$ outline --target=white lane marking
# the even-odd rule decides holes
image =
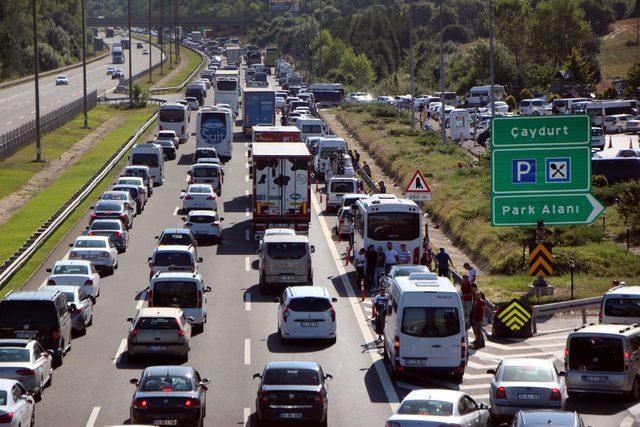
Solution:
[[[249,182],[249,175],[245,175],[245,181],[248,182]]]
[[[244,361],[245,365],[250,365],[251,363],[251,343],[250,339],[245,339],[244,344]]]
[[[6,125],[11,125],[12,123],[12,121],[8,121],[7,123],[6,121]]]
[[[245,426],[249,425],[248,424],[248,421],[251,413],[251,409],[249,408],[244,408],[243,415],[243,421]]]
[[[180,207],[175,207],[173,214],[173,216],[177,216],[180,209]]]
[[[467,385],[461,384],[460,387],[460,389],[464,391],[468,390],[489,389],[489,385],[487,384],[477,384]]]
[[[251,262],[250,257],[246,256],[245,259],[245,271],[249,272],[251,268]]]
[[[320,211],[320,207],[315,197],[312,197],[312,203],[320,223],[321,228],[330,249],[333,260],[335,264],[343,286],[347,293],[349,302],[365,342],[374,342],[374,337],[370,327],[359,305],[360,299],[356,297],[351,284],[341,260],[341,257],[332,239],[332,235],[326,223],[325,217],[319,215]],[[367,352],[370,356],[392,411],[394,414],[397,410],[400,402],[398,396],[391,380],[388,374],[381,355],[377,352]]]
[[[26,116],[22,115],[24,116],[20,116],[19,118],[20,120],[24,118]]]
[[[124,351],[127,344],[127,340],[126,339],[122,339],[114,358],[112,363],[116,365],[118,361],[120,356]]]
[[[90,416],[86,424],[86,427],[93,427],[97,419],[100,409],[100,407],[94,407],[91,412]]]
[[[250,208],[246,208],[245,212],[245,216],[248,217],[250,216],[251,212]]]
[[[250,230],[248,229],[246,230],[245,231],[245,240],[249,241],[250,239]]]
[[[245,311],[251,311],[251,295],[249,291],[245,292]]]
[[[137,311],[141,309],[145,302],[147,297],[147,292],[144,292],[144,293],[140,295],[140,299],[138,301],[136,305],[136,309]]]

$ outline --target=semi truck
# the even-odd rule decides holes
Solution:
[[[301,131],[295,126],[265,126],[260,125],[256,126],[253,126],[253,133],[252,142],[302,142]]]
[[[243,133],[250,136],[252,127],[259,124],[266,125],[274,125],[276,116],[275,99],[275,91],[271,89],[246,87],[243,93],[242,111],[243,113]]]
[[[251,174],[253,179],[253,229],[255,238],[259,239],[267,228],[293,228],[297,233],[308,234],[310,219],[310,196],[311,156],[304,143],[295,142],[293,143],[262,143],[253,145]]]
[[[193,31],[190,33],[191,39],[193,42],[198,43],[202,42],[203,38],[203,36],[201,32],[199,31]]]
[[[121,45],[115,42],[112,46],[112,63],[115,64],[121,64],[125,63],[125,58],[123,50]]]
[[[275,67],[276,62],[278,58],[278,49],[275,47],[267,47],[265,51],[265,56],[264,63],[265,67],[272,68],[270,67]]]

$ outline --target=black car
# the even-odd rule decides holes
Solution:
[[[327,425],[327,415],[328,401],[326,380],[332,379],[332,375],[324,374],[319,364],[315,362],[288,361],[284,362],[271,362],[265,368],[262,374],[254,374],[253,379],[260,378],[260,383],[256,399],[256,412],[258,421],[272,420],[287,421],[299,421],[303,420],[317,422],[325,426]]]
[[[199,373],[194,368],[186,366],[153,366],[145,369],[140,379],[135,378],[130,380],[130,383],[136,386],[130,409],[130,424],[138,424],[189,426],[202,426],[206,412],[206,393],[209,380],[201,377]]]
[[[166,160],[172,160],[176,159],[176,149],[172,141],[168,140],[157,140],[153,143],[160,145],[164,156]]]

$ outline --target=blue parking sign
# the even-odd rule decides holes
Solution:
[[[512,159],[512,184],[527,184],[536,183],[536,176],[537,172],[536,163],[536,159]]]

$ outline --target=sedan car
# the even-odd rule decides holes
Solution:
[[[192,318],[187,319],[180,308],[158,307],[154,308],[141,308],[134,318],[127,318],[131,325],[129,331],[127,343],[127,349],[129,360],[141,355],[179,356],[186,360],[190,349],[191,325]]]
[[[162,150],[163,155],[166,160],[172,160],[176,159],[177,154],[176,153],[176,149],[174,145],[173,141],[165,139],[161,139],[154,141],[154,143],[160,145]]]
[[[92,212],[90,218],[90,223],[97,219],[117,219],[121,220],[127,229],[131,228],[133,219],[132,214],[129,208],[125,206],[125,202],[114,200],[100,200],[96,205],[91,207]]]
[[[81,288],[87,294],[91,297],[94,302],[100,293],[100,276],[97,272],[95,267],[90,261],[76,260],[60,260],[55,263],[53,269],[49,268],[45,270],[50,274],[47,279],[47,286],[73,286]]]
[[[489,410],[486,404],[476,402],[467,394],[461,391],[442,389],[424,389],[411,391],[403,400],[397,412],[388,419],[385,425],[387,427],[430,426],[443,426],[478,427],[487,426],[489,421]]]
[[[572,412],[556,410],[529,410],[525,411],[519,411],[515,416],[511,427],[537,427],[542,426],[565,427],[584,427],[585,425],[580,416],[577,412]]]
[[[101,235],[109,237],[112,242],[118,250],[119,254],[126,251],[129,243],[129,231],[122,223],[119,219],[100,219],[98,220],[94,220],[86,229],[84,235],[94,236],[95,235]]]
[[[74,260],[86,260],[91,261],[98,270],[103,270],[112,275],[118,264],[118,251],[108,237],[104,236],[83,236],[77,238],[74,243],[69,245],[71,249],[69,252],[69,259]]]
[[[156,136],[156,139],[160,140],[162,139],[171,140],[173,143],[176,149],[178,149],[180,144],[180,141],[178,136],[175,131],[171,130],[159,130]]]
[[[325,374],[317,362],[293,361],[284,361],[282,362],[270,362],[264,369],[262,374],[258,373],[254,374],[253,379],[260,379],[256,400],[256,412],[258,421],[262,422],[266,420],[283,421],[312,421],[327,426],[328,389],[326,381],[334,378],[329,374]]]
[[[32,392],[37,400],[40,400],[44,388],[51,383],[53,373],[52,362],[52,357],[50,353],[46,351],[38,341],[26,339],[0,339],[0,378],[17,380],[27,391]]]
[[[191,367],[185,366],[153,366],[145,369],[139,379],[134,378],[129,381],[137,388],[134,392],[130,409],[130,423],[135,424],[166,425],[195,426],[202,426],[206,412],[206,397],[207,385],[210,381],[206,378],[202,378],[198,371]]]
[[[57,77],[55,82],[56,86],[61,85],[69,85],[69,80],[67,76],[66,75],[62,75]]]
[[[34,426],[35,420],[35,402],[33,397],[29,395],[25,389],[18,381],[11,379],[0,379],[0,426],[19,426],[30,427]]]
[[[195,249],[197,246],[197,242],[190,229],[184,228],[168,228],[164,229],[160,236],[154,236],[158,241],[158,246],[193,246]]]
[[[73,331],[82,335],[86,334],[86,327],[91,326],[93,319],[93,310],[94,304],[91,297],[80,288],[75,286],[56,286],[51,288],[61,291],[66,296],[68,309],[71,315],[72,327]]]
[[[216,211],[210,210],[191,210],[186,217],[181,218],[185,222],[184,227],[190,229],[193,235],[198,239],[210,239],[217,242],[220,242],[222,238],[221,221],[224,221],[224,218],[219,217]]]
[[[148,49],[144,49],[142,52],[142,55],[149,55],[149,51]]]
[[[130,211],[135,215],[136,206],[136,202],[128,191],[105,191],[100,198],[102,200],[116,200],[125,202],[125,206],[128,206]]]
[[[193,209],[204,209],[217,210],[217,197],[213,188],[210,184],[190,184],[180,197],[183,201],[183,210],[187,212]]]
[[[567,394],[564,378],[564,373],[559,373],[551,360],[530,358],[508,358],[501,361],[496,369],[489,370],[486,372],[494,375],[490,382],[490,399],[492,415],[497,418],[514,416],[521,409],[563,409]]]
[[[124,73],[122,69],[116,69],[111,75],[113,80],[114,79],[124,78]]]
[[[108,75],[112,75],[115,71],[116,69],[113,67],[107,67],[106,74]]]

